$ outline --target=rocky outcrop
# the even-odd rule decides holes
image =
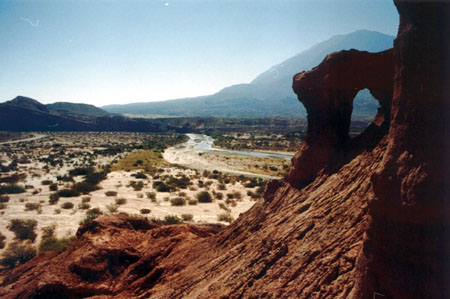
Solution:
[[[368,204],[371,219],[366,246],[367,265],[364,266],[365,272],[363,289],[384,289],[391,298],[450,298],[449,272],[450,268],[450,162],[450,3],[436,1],[418,2],[394,1],[401,16],[398,36],[394,43],[395,67],[394,96],[392,106],[392,118],[387,150],[384,155],[382,164],[372,176],[373,190],[376,198]]]
[[[306,137],[299,150],[294,157],[287,179],[293,186],[300,187],[307,185],[314,180],[319,171],[323,170],[328,173],[333,172],[355,155],[352,149],[363,147],[368,144],[367,140],[379,140],[388,130],[390,118],[390,110],[393,92],[393,49],[377,53],[371,53],[354,50],[337,52],[327,56],[320,65],[307,72],[303,72],[294,76],[293,89],[305,107],[308,115],[308,127]],[[380,107],[373,123],[359,139],[364,142],[351,141],[349,137],[349,131],[353,106],[353,100],[359,91],[367,88],[379,102]]]
[[[450,298],[449,191],[449,88],[449,32],[448,3],[398,1],[397,5],[401,18],[399,33],[392,52],[373,54],[351,51],[332,54],[317,69],[297,76],[294,85],[309,114],[308,138],[302,146],[324,150],[326,159],[310,173],[303,173],[301,167],[316,155],[307,151],[297,155],[288,181],[274,181],[268,184],[264,202],[258,203],[227,227],[219,231],[215,228],[199,228],[191,225],[163,226],[121,215],[102,218],[80,228],[74,245],[64,251],[44,254],[17,268],[0,274],[0,296],[6,298],[79,298],[333,298]],[[380,102],[382,108],[371,129],[355,140],[348,140],[348,116],[351,111],[352,94],[361,88],[369,88]],[[386,59],[393,61],[393,74],[370,79],[387,85],[369,85],[370,74],[354,75],[353,80],[365,79],[361,85],[351,82],[343,89],[349,77],[339,79],[339,74],[359,69],[352,64]],[[327,152],[318,141],[331,145],[331,151]],[[326,88],[328,82],[333,82],[327,92],[321,92],[319,86]],[[389,64],[377,63],[375,69]],[[301,85],[309,80],[312,87]],[[388,133],[386,122],[390,124]]]

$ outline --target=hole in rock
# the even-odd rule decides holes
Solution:
[[[373,120],[376,114],[377,114],[377,110],[380,106],[378,101],[373,97],[368,89],[363,89],[358,92],[353,101],[353,109],[351,117],[351,122],[349,134],[350,138],[354,138],[364,131],[370,124]]]

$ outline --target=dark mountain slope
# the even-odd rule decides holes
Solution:
[[[76,114],[92,116],[105,116],[109,115],[109,113],[100,108],[93,105],[76,103],[62,102],[57,102],[52,104],[47,104],[46,107],[51,111],[57,112],[63,114]]]

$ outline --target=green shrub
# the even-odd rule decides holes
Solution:
[[[36,256],[36,248],[28,244],[24,244],[17,242],[12,242],[8,247],[2,254],[2,256],[0,259],[0,264],[7,267],[12,268],[25,263],[30,260]]]
[[[183,220],[184,221],[189,221],[193,220],[193,215],[191,214],[182,214],[181,217]]]
[[[5,195],[0,195],[0,203],[5,203],[9,202],[9,198],[10,200],[9,196]]]
[[[199,193],[196,196],[198,200],[198,202],[203,203],[211,203],[213,201],[212,198],[211,194],[207,191],[203,191]]]
[[[86,217],[79,223],[81,224],[85,224],[92,221],[93,220],[103,214],[99,208],[93,208],[86,211]]]
[[[182,222],[182,219],[175,215],[169,215],[165,216],[164,220],[164,224],[172,225],[173,224],[178,224]]]
[[[116,198],[115,201],[116,204],[119,205],[123,205],[127,203],[127,199],[125,198]]]
[[[22,186],[15,184],[7,184],[5,185],[1,185],[0,188],[0,194],[18,194],[23,193],[25,192],[25,188]]]
[[[130,185],[133,189],[135,191],[141,191],[143,189],[144,185],[142,181],[137,181],[139,182],[134,181],[130,181]]]
[[[56,228],[56,224],[54,223],[48,226],[44,226],[46,227],[41,228],[42,233],[42,237],[43,239],[46,238],[53,237]]]
[[[117,196],[117,192],[115,191],[107,191],[106,190],[105,195],[109,197],[116,196]]]
[[[114,213],[118,211],[119,205],[117,204],[108,204],[107,206],[106,204],[106,208],[110,213]]]
[[[143,214],[148,214],[152,211],[150,209],[144,208],[140,210],[140,213]]]
[[[35,229],[37,225],[37,221],[31,219],[27,220],[21,219],[12,219],[9,224],[8,229],[13,232],[14,232],[15,236],[15,239],[22,240],[29,240],[32,242],[34,242],[37,236]]]
[[[234,220],[230,213],[226,212],[225,213],[219,214],[217,218],[219,220],[217,221],[222,221],[230,223]]]
[[[59,239],[53,236],[45,238],[43,238],[40,243],[39,246],[39,252],[52,251],[62,250],[63,249],[69,246],[73,240],[72,238],[63,238]]]
[[[71,202],[64,202],[61,206],[61,208],[66,209],[72,209],[74,206],[75,205]]]
[[[182,206],[186,205],[186,201],[185,198],[181,197],[175,197],[170,200],[171,205],[174,206]]]

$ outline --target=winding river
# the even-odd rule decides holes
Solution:
[[[209,154],[217,154],[229,156],[240,157],[272,158],[283,160],[290,160],[293,155],[288,153],[282,153],[255,151],[247,151],[224,149],[213,147],[214,139],[210,136],[199,134],[186,134],[190,139],[186,142],[167,149],[164,153],[164,157],[168,162],[199,170],[218,170],[222,172],[240,175],[240,174],[268,179],[278,178],[276,177],[248,172],[238,170],[213,158]]]

